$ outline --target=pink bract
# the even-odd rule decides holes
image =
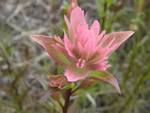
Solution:
[[[68,36],[64,30],[64,39],[62,39],[58,36],[51,37],[47,36],[39,35],[31,35],[31,38],[44,47],[45,49],[54,60],[59,64],[65,68],[66,68],[66,70],[64,74],[67,78],[69,82],[74,82],[84,78],[87,77],[89,72],[94,70],[97,71],[104,71],[111,66],[108,62],[109,61],[106,61],[110,54],[114,51],[125,41],[135,32],[132,31],[116,32],[108,34],[104,34],[107,32],[105,30],[103,31],[99,34],[100,28],[99,21],[95,20],[90,28],[89,29],[89,25],[86,22],[84,16],[84,12],[81,8],[77,7],[71,13],[70,17],[70,21],[68,20],[66,16],[64,16],[69,31]],[[109,79],[103,80],[105,79],[101,80],[111,84],[120,92],[119,86],[117,81],[113,76],[109,76]],[[114,81],[115,82],[110,81],[111,77]],[[97,79],[100,80],[102,79]]]
[[[55,87],[62,88],[70,84],[67,80],[67,78],[65,76],[61,75],[50,75],[47,77],[51,80],[50,85],[51,87]]]

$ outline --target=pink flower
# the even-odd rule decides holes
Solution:
[[[66,69],[64,76],[66,76],[69,82],[74,82],[84,78],[88,76],[92,76],[92,80],[93,79],[104,81],[109,83],[116,88],[119,93],[120,93],[120,89],[117,80],[112,75],[107,72],[106,73],[106,69],[110,67],[111,65],[106,61],[110,54],[114,51],[125,41],[134,33],[133,31],[117,32],[112,33],[108,34],[104,34],[107,32],[105,30],[103,31],[99,34],[100,28],[99,21],[95,20],[90,28],[89,29],[89,25],[86,22],[84,16],[84,11],[80,9],[82,8],[77,7],[71,12],[70,21],[68,20],[66,16],[64,16],[69,31],[67,36],[66,32],[64,30],[64,39],[62,40],[59,36],[55,36],[52,38],[48,36],[36,35],[31,35],[31,38],[44,47],[45,49],[49,54],[55,61]]]

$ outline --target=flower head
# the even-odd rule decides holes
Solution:
[[[51,57],[59,64],[63,66],[66,70],[64,74],[69,82],[74,82],[84,78],[87,77],[90,71],[104,71],[111,66],[108,62],[107,60],[110,54],[114,51],[125,41],[134,33],[133,31],[117,32],[106,34],[105,30],[100,33],[100,27],[99,23],[96,19],[90,28],[89,29],[89,25],[86,22],[84,16],[84,11],[79,7],[76,8],[72,10],[70,17],[70,21],[68,20],[66,16],[64,16],[69,31],[68,36],[64,30],[64,39],[62,40],[59,36],[55,36],[52,38],[48,36],[36,35],[31,35],[31,38],[44,47]],[[120,91],[117,80],[111,75],[107,73],[105,73],[106,77],[104,76],[97,80],[101,80],[109,83],[113,85],[118,91],[119,92]]]

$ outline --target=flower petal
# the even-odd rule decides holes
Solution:
[[[80,8],[78,7],[74,9],[71,14],[71,22],[72,26],[82,25],[86,24],[86,22],[84,16],[84,11]]]
[[[70,16],[71,20],[70,18],[71,23],[70,21],[70,26],[68,25],[69,21],[68,23],[67,19],[65,19],[69,29],[69,37],[72,43],[73,41],[73,39],[77,32],[78,27],[81,26],[86,26],[87,29],[88,27],[88,25],[85,20],[84,15],[84,11],[80,8],[78,7],[74,9],[71,13],[71,18]]]
[[[53,59],[59,64],[65,67],[70,64],[70,62],[67,54],[64,53],[67,53],[64,48],[59,45],[58,47],[54,40],[54,38],[50,38],[49,36],[37,35],[31,35],[30,37],[39,44],[44,47],[44,48]]]
[[[91,28],[94,32],[97,37],[98,35],[100,30],[100,26],[98,21],[96,20],[95,20],[91,27]]]
[[[67,69],[65,73],[65,75],[67,78],[69,82],[74,82],[84,78],[88,75],[88,69],[85,67],[81,69],[82,68],[78,68],[74,65],[70,65]]]
[[[67,25],[68,29],[70,29],[70,23],[67,17],[65,15],[64,17],[65,21]]]
[[[105,48],[108,44],[112,42],[112,45],[111,43],[110,48],[112,47],[114,47],[114,46],[115,44],[115,48],[112,49],[114,50],[112,51],[110,51],[108,55],[109,55],[118,48],[121,44],[125,41],[132,35],[133,35],[134,32],[132,31],[127,31],[123,32],[116,32],[108,34],[107,34],[104,36],[108,39],[105,40],[104,38],[104,42],[100,42],[102,43],[102,47]],[[113,42],[111,41],[114,40]]]
[[[55,87],[62,88],[70,84],[67,80],[67,78],[63,75],[50,75],[47,77],[51,80],[50,85],[51,87]]]
[[[72,57],[73,60],[76,59],[75,48],[74,44],[71,43],[67,36],[65,30],[64,33],[64,44],[65,48],[67,51],[69,56]]]
[[[108,63],[108,61],[102,61],[100,62],[95,64],[91,64],[88,66],[90,70],[97,70],[102,71],[106,71],[107,68],[111,67],[111,65],[106,63]]]
[[[120,95],[121,93],[120,88],[118,82],[116,78],[109,73],[105,71],[90,71],[90,78],[97,80],[103,81],[108,83],[112,85],[117,91]]]

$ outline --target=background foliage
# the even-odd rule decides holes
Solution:
[[[56,0],[1,0],[0,3],[0,113],[57,113],[57,109],[55,109],[58,103],[54,99],[50,97],[47,79],[46,75],[62,73],[63,69],[52,60],[43,49],[29,38],[29,34],[43,34],[53,36],[54,32],[58,35],[63,36],[63,32],[62,28],[65,27],[63,17],[65,10],[62,8],[67,6],[70,1]],[[120,31],[131,30],[135,31],[135,34],[119,48],[116,52],[111,55],[109,59],[112,66],[108,71],[118,78],[122,93],[122,95],[118,95],[114,88],[106,83],[100,82],[86,92],[72,98],[71,111],[68,113],[142,113],[149,113],[150,109],[150,31],[150,1],[148,0],[79,0],[79,6],[89,13],[90,21],[91,22],[96,19],[100,21],[101,25],[101,29],[106,29],[107,33],[115,31]]]

